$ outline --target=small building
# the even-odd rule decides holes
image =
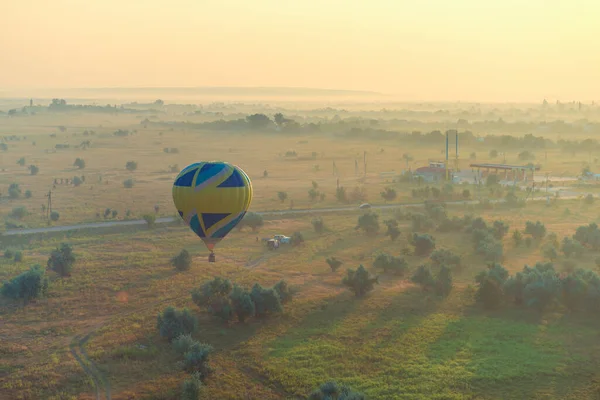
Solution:
[[[435,182],[444,181],[446,178],[446,167],[444,162],[436,161],[430,161],[429,166],[417,168],[413,173],[413,177],[418,177],[422,178],[425,182]],[[450,178],[452,178],[452,172],[450,169],[448,172]]]

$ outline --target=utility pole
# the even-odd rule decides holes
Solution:
[[[449,138],[448,131],[446,131],[446,160],[445,164],[446,180],[447,182],[449,177],[448,164],[448,158],[449,152],[448,148],[449,144]]]
[[[50,189],[48,193],[46,196],[48,199],[47,214],[47,221],[49,225],[50,223],[50,219],[52,203],[52,192]]]

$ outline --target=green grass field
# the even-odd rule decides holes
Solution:
[[[26,306],[14,300],[0,298],[0,399],[94,399],[93,380],[76,360],[71,349],[83,348],[109,385],[112,399],[177,399],[186,374],[177,365],[178,357],[156,330],[157,314],[169,305],[190,308],[201,322],[194,337],[215,347],[210,361],[214,371],[205,382],[204,399],[301,399],[328,379],[344,383],[374,399],[600,399],[600,324],[595,317],[554,308],[542,313],[510,306],[487,312],[475,301],[475,275],[487,267],[482,257],[474,254],[468,234],[431,232],[438,248],[447,248],[462,256],[463,268],[454,272],[454,287],[448,298],[440,299],[414,285],[408,278],[428,258],[405,254],[410,269],[404,278],[373,269],[374,256],[381,250],[398,256],[408,245],[412,229],[408,221],[399,222],[401,236],[394,242],[383,235],[383,221],[393,216],[393,210],[378,210],[382,232],[371,238],[356,229],[358,211],[324,214],[326,231],[317,235],[311,224],[312,215],[269,217],[259,232],[234,230],[217,248],[217,263],[207,263],[207,250],[185,225],[102,230],[4,239],[0,251],[9,248],[23,250],[22,263],[0,258],[0,282],[8,280],[37,263],[45,265],[51,251],[63,242],[72,244],[77,260],[71,277],[60,279],[52,271],[49,295]],[[52,207],[61,214],[55,226],[103,219],[105,208],[118,209],[117,219],[123,219],[128,208],[136,218],[160,206],[159,215],[172,216],[171,185],[176,172],[169,171],[169,165],[184,166],[201,158],[231,160],[245,169],[253,180],[255,196],[250,210],[257,211],[293,208],[337,206],[332,161],[338,166],[341,186],[365,188],[369,203],[383,203],[379,193],[391,185],[398,189],[396,202],[415,201],[409,192],[417,185],[390,182],[378,173],[405,169],[402,153],[412,153],[418,166],[440,156],[440,149],[425,146],[408,148],[391,141],[352,140],[323,135],[292,136],[230,134],[143,128],[133,116],[72,115],[68,117],[49,115],[8,119],[0,133],[26,135],[27,139],[9,143],[8,151],[2,153],[0,213],[7,217],[15,207],[25,206],[30,213],[19,221],[29,227],[47,225],[41,207],[55,178],[86,175],[85,183],[78,187],[55,185]],[[256,282],[269,287],[283,278],[298,292],[281,314],[227,325],[193,304],[189,291],[215,276],[222,276],[249,288]],[[548,206],[543,202],[530,203],[524,208],[449,206],[450,215],[479,214],[487,221],[505,220],[511,231],[524,229],[526,220],[541,221],[561,239],[574,233],[577,227],[600,220],[596,205],[587,205],[579,200],[563,200]],[[542,260],[545,241],[516,248],[509,234],[503,240],[505,258],[501,262],[511,273]],[[362,264],[380,277],[378,286],[363,298],[357,298],[340,283],[347,270]],[[301,232],[306,242],[270,252],[256,238]],[[575,158],[558,160],[559,150],[551,150],[549,170],[575,174],[581,169]],[[194,256],[190,271],[176,272],[169,260],[184,247]],[[32,193],[32,198],[7,199],[6,190],[13,181]],[[363,150],[368,152],[368,174],[364,181],[354,174],[355,158],[361,163]],[[327,196],[323,202],[311,202],[307,194],[314,179]],[[576,266],[597,271],[596,254],[587,251]],[[57,143],[78,144],[89,139],[93,144],[88,149],[62,149],[46,153]],[[333,273],[324,260],[332,255],[345,263]],[[135,135],[123,138],[111,135],[117,129],[138,129]],[[85,158],[86,168],[78,171],[72,165],[76,157]],[[124,168],[127,161],[138,161],[138,170],[130,172]],[[31,176],[25,166],[32,164],[40,166],[39,174]],[[122,182],[132,176],[136,182],[133,188],[125,189]],[[554,262],[559,271],[567,270],[563,256]],[[283,203],[277,198],[277,191],[286,191],[290,197]],[[165,147],[179,148],[179,154],[163,153]],[[97,131],[94,136],[81,136],[84,129]],[[89,340],[80,348],[76,344],[89,333]],[[296,150],[297,157],[284,157],[287,150]],[[16,164],[19,157],[27,158],[24,168]],[[67,132],[57,132],[57,125],[66,125]]]

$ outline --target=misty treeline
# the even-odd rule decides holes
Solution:
[[[436,129],[428,131],[413,130],[409,131],[381,129],[379,125],[392,123],[392,121],[354,119],[334,121],[306,122],[298,122],[281,114],[277,114],[272,118],[265,114],[258,113],[232,120],[222,119],[215,121],[197,123],[172,121],[164,122],[144,120],[142,124],[176,128],[196,129],[228,132],[249,131],[297,134],[331,134],[342,137],[381,140],[396,139],[417,144],[441,144],[445,139],[446,130]],[[566,152],[591,151],[600,149],[600,143],[596,139],[574,140],[563,139],[553,140],[541,135],[537,136],[528,132],[538,131],[548,134],[556,134],[567,135],[600,133],[600,123],[585,122],[567,123],[563,121],[543,122],[512,122],[496,121],[462,122],[463,129],[448,131],[450,143],[454,144],[457,131],[461,146],[503,149],[544,149],[559,148]],[[407,126],[422,125],[443,128],[444,123],[429,123],[413,121],[405,121]],[[477,135],[473,132],[503,132],[524,133],[523,137],[501,134],[493,134]]]

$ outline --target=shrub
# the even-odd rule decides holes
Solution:
[[[253,232],[264,225],[264,221],[262,215],[254,212],[247,212],[244,216],[238,225],[238,229],[242,229],[247,226],[250,227]]]
[[[74,176],[72,180],[74,186],[78,187],[79,186],[83,183],[83,180],[78,176]]]
[[[25,165],[26,161],[24,157],[21,157],[17,162],[18,165],[23,166]]]
[[[542,239],[546,234],[546,229],[544,225],[539,220],[535,223],[528,221],[527,220],[526,225],[525,233],[530,235],[535,239]]]
[[[331,268],[332,272],[336,272],[336,270],[344,263],[334,257],[330,257],[332,258],[327,258],[326,261],[330,268]]]
[[[433,220],[424,214],[418,213],[413,213],[411,216],[412,226],[412,230],[416,232],[427,230],[433,228],[435,224]]]
[[[23,260],[23,255],[22,251],[16,251],[14,255],[14,261],[17,262],[22,262]]]
[[[487,271],[483,271],[475,277],[478,287],[476,294],[476,299],[483,303],[484,307],[488,309],[493,309],[499,307],[502,303],[504,295],[504,285],[509,275],[507,270],[499,264],[490,264]]]
[[[288,196],[287,192],[281,191],[277,192],[277,194],[278,197],[282,204],[288,197]]]
[[[346,190],[343,186],[339,186],[341,187],[336,188],[336,195],[335,195],[337,200],[342,203],[348,203],[348,199],[347,197]]]
[[[280,297],[275,289],[271,288],[263,288],[260,284],[256,283],[253,287],[250,294],[255,306],[256,312],[257,317],[265,316],[272,313],[281,312],[282,308]]]
[[[392,219],[391,220],[387,220],[384,222],[387,227],[386,236],[389,236],[392,241],[394,241],[399,237],[401,233],[399,229],[398,228],[398,224],[396,220]]]
[[[225,320],[230,320],[233,316],[234,311],[230,300],[229,295],[232,289],[232,284],[228,279],[224,279],[220,277],[215,277],[214,279],[205,283],[199,288],[192,290],[192,300],[198,307],[206,307],[208,311],[211,315],[217,316]]]
[[[325,383],[320,386],[320,388],[314,391],[309,395],[308,400],[366,400],[366,396],[360,392],[356,392],[350,388],[344,385],[339,385],[335,382],[331,381]]]
[[[444,265],[442,265],[439,272],[435,282],[435,292],[438,296],[447,297],[451,291],[453,286],[452,279],[452,273],[450,268]]]
[[[548,258],[551,261],[553,261],[557,259],[558,257],[558,252],[556,248],[552,245],[549,245],[544,248],[544,257]]]
[[[60,215],[57,211],[53,211],[50,213],[50,217],[51,221],[55,222],[59,220],[60,216]]]
[[[125,166],[128,171],[134,171],[136,170],[138,166],[137,162],[133,161],[128,161]]]
[[[37,175],[39,172],[39,167],[38,167],[35,165],[31,165],[28,167],[31,175]]]
[[[315,231],[315,232],[320,233],[324,232],[325,228],[325,226],[322,218],[321,217],[317,217],[312,220],[312,225]]]
[[[522,234],[519,230],[515,230],[513,233],[512,238],[514,242],[516,247],[520,246],[520,245],[522,242],[523,238]]]
[[[25,193],[25,198],[29,198],[28,199],[32,197],[32,193],[31,190],[26,190]]]
[[[213,349],[210,345],[202,343],[194,343],[184,355],[183,366],[186,371],[191,372],[195,372],[199,374],[200,378],[204,379],[211,371],[209,364],[209,356]]]
[[[6,249],[4,252],[4,257],[7,259],[12,259],[14,256],[15,252],[11,249]]]
[[[380,253],[376,258],[373,264],[373,267],[378,268],[382,268],[384,272],[392,271],[394,273],[402,276],[408,268],[408,264],[403,257],[396,257],[386,253]]]
[[[457,255],[446,249],[440,249],[434,251],[430,256],[430,258],[434,264],[439,266],[443,265],[460,267],[461,263],[461,256]]]
[[[19,186],[19,184],[15,183],[10,184],[8,191],[9,197],[9,198],[14,199],[19,198],[22,192]]]
[[[420,265],[414,275],[410,278],[412,282],[418,284],[425,290],[429,290],[435,287],[435,279],[431,271],[430,267],[424,265]]]
[[[183,382],[182,387],[181,400],[199,400],[203,389],[203,385],[201,379],[201,375],[198,373],[192,373],[190,377]]]
[[[584,199],[584,203],[588,205],[590,205],[594,203],[594,196],[591,194],[587,194],[585,198]]]
[[[273,287],[273,288],[278,295],[282,304],[285,304],[292,300],[293,296],[293,292],[290,288],[285,280],[280,280],[280,281],[276,283]]]
[[[558,299],[561,287],[561,283],[552,263],[538,263],[532,268],[526,265],[523,270],[507,280],[505,286],[505,293],[513,299],[516,304],[524,304],[529,307],[534,307],[542,311]]]
[[[385,188],[385,191],[380,193],[385,202],[389,201],[393,201],[397,196],[396,190],[392,188],[388,187],[389,188]]]
[[[175,256],[171,259],[171,263],[177,270],[181,271],[185,271],[190,269],[191,264],[192,260],[190,255],[188,251],[186,249],[182,249],[179,254]]]
[[[123,186],[126,188],[133,188],[133,187],[135,183],[133,179],[131,178],[124,180],[123,182]]]
[[[256,311],[255,305],[249,292],[245,289],[235,284],[229,296],[233,310],[235,314],[240,322],[244,322],[248,318],[254,316]]]
[[[153,228],[155,226],[156,220],[156,216],[153,214],[145,214],[143,217],[143,218],[147,224],[147,225],[149,228]]]
[[[10,215],[10,216],[14,218],[21,219],[28,215],[28,212],[26,208],[22,206],[21,206],[13,208],[13,209]]]
[[[358,217],[358,224],[356,229],[362,229],[366,234],[371,235],[376,234],[379,230],[379,220],[378,222],[379,215],[372,212],[368,212]]]
[[[62,243],[60,247],[52,251],[47,263],[48,268],[59,274],[62,277],[70,276],[73,266],[75,262],[75,258],[72,251],[72,247],[68,244]]]
[[[157,321],[157,327],[161,336],[169,340],[170,342],[184,334],[190,334],[196,331],[198,324],[197,318],[186,308],[182,310],[178,310],[171,306],[168,306],[163,312],[158,314]]]
[[[16,277],[9,281],[4,283],[1,289],[1,293],[3,296],[15,299],[23,299],[25,304],[29,303],[31,299],[39,298],[45,295],[49,286],[49,282],[44,269],[39,265],[35,265],[27,271],[22,273]]]
[[[73,166],[77,167],[79,169],[84,169],[86,165],[86,164],[84,160],[80,158],[76,158],[76,159],[73,164]]]
[[[342,284],[350,288],[351,291],[358,297],[363,296],[374,288],[374,284],[379,282],[377,277],[370,277],[369,274],[362,264],[356,270],[348,269],[347,276],[342,279]]]
[[[301,232],[294,232],[291,237],[290,242],[292,246],[297,246],[304,242],[304,238]]]
[[[421,235],[414,233],[411,244],[415,247],[414,254],[420,256],[426,256],[430,254],[434,250],[436,245],[435,240],[431,235],[427,234],[421,234]]]
[[[508,233],[509,229],[509,225],[502,221],[497,220],[493,222],[492,231],[493,236],[498,240],[500,240]]]
[[[189,332],[185,334],[180,334],[177,338],[173,340],[172,344],[173,348],[178,354],[182,355],[186,353],[193,344],[198,343],[193,338]]]

